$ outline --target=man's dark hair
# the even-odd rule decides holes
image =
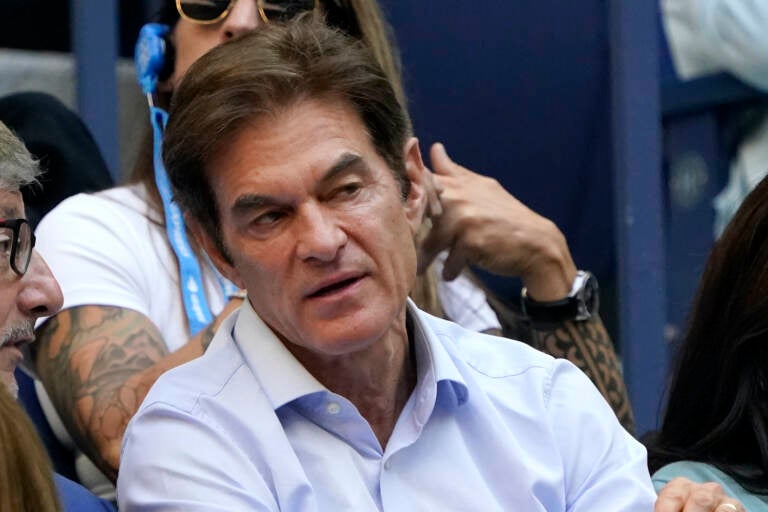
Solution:
[[[300,101],[310,99],[346,103],[360,116],[375,149],[393,172],[400,185],[403,197],[407,196],[410,183],[406,176],[403,158],[403,144],[410,133],[408,117],[390,82],[369,51],[361,42],[329,27],[315,16],[306,16],[291,23],[266,27],[219,46],[202,57],[190,68],[173,98],[163,149],[163,157],[178,203],[212,234],[224,253],[215,196],[207,175],[217,170],[210,165],[246,123],[273,114]]]

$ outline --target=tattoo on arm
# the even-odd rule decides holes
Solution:
[[[128,309],[100,306],[83,306],[62,311],[46,322],[38,331],[37,369],[51,399],[77,445],[112,479],[116,478],[120,444],[126,426],[151,386],[139,375],[169,354],[158,330],[144,315]]]
[[[586,322],[567,322],[549,329],[538,327],[531,329],[533,337],[534,346],[555,357],[568,359],[583,371],[592,381],[610,404],[621,423],[630,433],[634,433],[635,426],[633,414],[618,360],[611,340],[602,322],[598,317]]]

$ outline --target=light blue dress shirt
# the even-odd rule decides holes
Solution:
[[[584,374],[566,360],[556,360],[521,343],[469,331],[408,306],[413,322],[418,381],[384,450],[352,402],[326,389],[299,363],[247,304],[225,321],[205,356],[166,373],[159,379],[128,426],[124,440],[118,486],[120,511],[424,511],[428,510],[487,511],[652,511],[655,496],[647,469],[645,449],[621,428],[611,409]]]

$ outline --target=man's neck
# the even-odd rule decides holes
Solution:
[[[386,335],[361,351],[339,356],[322,356],[289,343],[285,344],[293,354],[316,379],[331,391],[350,400],[370,425],[383,448],[385,447],[393,431],[399,415],[412,392],[417,382],[415,354],[410,348],[413,342],[410,330],[406,325],[406,311],[404,307],[402,316],[398,318]]]

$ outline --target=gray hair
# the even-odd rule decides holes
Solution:
[[[40,170],[39,164],[30,153],[22,141],[4,124],[0,121],[0,189],[11,191],[16,191],[26,185],[36,183]]]

